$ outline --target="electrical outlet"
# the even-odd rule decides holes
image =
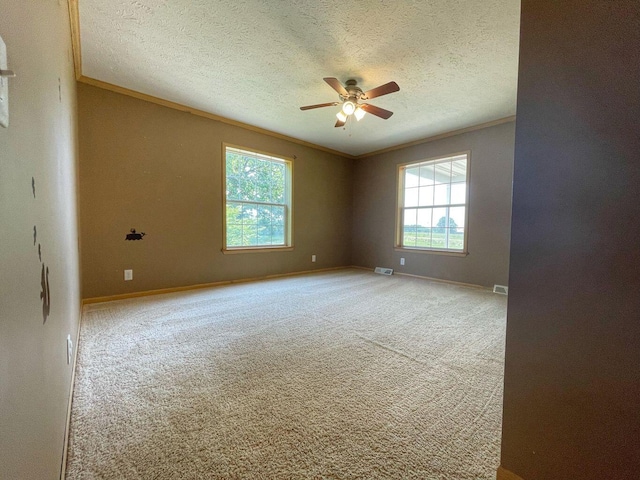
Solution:
[[[402,257],[400,259],[400,265],[404,266],[405,264],[405,259],[406,258]]]
[[[312,262],[316,262],[316,255],[314,255],[316,254],[312,255],[311,260]]]
[[[67,337],[67,364],[70,365],[73,357],[73,344],[70,333]]]
[[[124,270],[124,279],[125,281],[129,281],[133,279],[133,271],[130,269],[126,270]]]

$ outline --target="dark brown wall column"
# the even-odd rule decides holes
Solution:
[[[522,5],[521,43],[514,182],[502,454],[502,466],[526,480],[565,479],[597,480],[638,478],[640,467],[640,5],[637,1],[593,1],[523,0]]]

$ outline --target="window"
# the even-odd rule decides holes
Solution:
[[[291,233],[292,162],[289,160],[225,145],[224,175],[225,183],[224,221],[225,229],[223,250],[227,252],[252,250],[281,249],[292,246]]]
[[[468,152],[447,157],[399,166],[398,181],[398,203],[396,248],[466,253],[467,214],[468,206]]]

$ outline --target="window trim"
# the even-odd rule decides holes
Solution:
[[[423,254],[435,254],[440,255],[464,257],[468,256],[468,231],[470,205],[469,190],[470,182],[471,150],[467,150],[454,153],[418,160],[402,163],[397,165],[396,176],[396,187],[397,191],[396,200],[396,222],[395,227],[394,250],[404,252],[411,252]],[[462,155],[466,155],[467,159],[466,172],[465,216],[463,250],[442,249],[430,247],[410,247],[402,245],[402,213],[405,189],[404,184],[404,170],[409,166],[429,162],[435,162]]]
[[[293,237],[293,210],[294,184],[293,180],[294,176],[294,165],[293,158],[229,143],[222,142],[222,151],[221,161],[222,169],[221,188],[222,204],[222,254],[258,253],[292,251],[294,250]],[[227,223],[226,208],[227,204],[226,187],[226,156],[227,148],[231,148],[248,152],[248,153],[267,156],[284,162],[286,166],[285,189],[286,220],[285,225],[285,245],[280,245],[239,246],[227,247]]]

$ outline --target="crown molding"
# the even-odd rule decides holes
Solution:
[[[80,79],[82,75],[82,60],[81,51],[80,30],[79,15],[78,0],[68,0],[68,5],[70,21],[70,26],[75,76],[76,80]]]

